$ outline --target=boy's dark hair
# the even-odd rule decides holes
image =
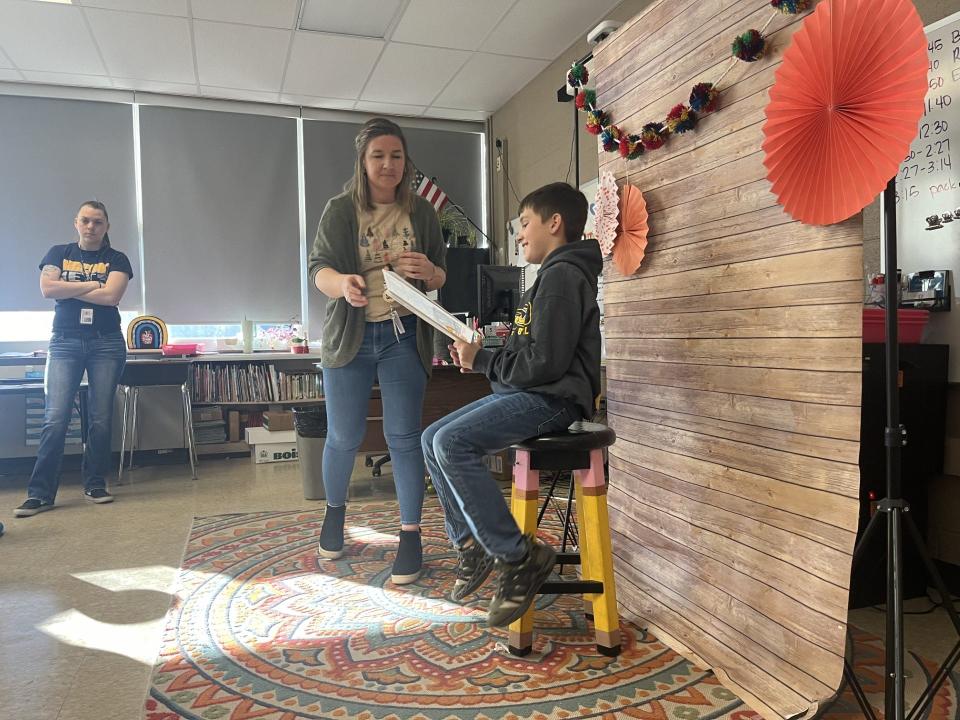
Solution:
[[[564,224],[565,240],[569,243],[581,240],[588,213],[588,204],[586,198],[581,192],[565,182],[556,182],[544,186],[528,194],[520,203],[518,214],[527,208],[538,214],[542,221],[546,222],[553,214],[560,214]]]

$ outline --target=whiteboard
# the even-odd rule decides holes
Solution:
[[[928,40],[928,92],[918,134],[911,146],[910,153],[901,165],[897,177],[898,264],[904,273],[926,270],[951,270],[953,274],[953,298],[951,311],[932,314],[924,342],[950,344],[950,382],[960,382],[960,306],[957,289],[960,282],[960,218],[935,230],[926,230],[928,216],[960,211],[960,11],[925,28]]]

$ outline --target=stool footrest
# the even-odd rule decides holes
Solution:
[[[555,564],[560,565],[581,565],[581,556],[579,552],[575,553],[567,553],[561,552],[556,554],[556,559]]]
[[[557,581],[548,581],[543,583],[537,594],[603,594],[603,583],[599,581],[567,580],[568,581],[561,580]]]

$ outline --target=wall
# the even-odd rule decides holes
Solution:
[[[533,190],[545,184],[565,179],[575,185],[574,170],[571,166],[573,127],[573,102],[561,103],[556,100],[556,92],[562,85],[572,62],[582,57],[592,49],[585,40],[589,28],[583,28],[583,39],[572,46],[493,115],[490,124],[492,137],[503,139],[508,175],[516,194],[510,189],[505,173],[497,169],[497,152],[492,140],[489,152],[491,160],[493,236],[498,247],[503,247],[506,223],[515,216],[520,199]],[[582,130],[582,115],[577,119],[581,123],[580,140],[580,183],[597,177],[596,138]],[[626,0],[606,15],[607,19],[627,21],[650,4],[650,0]]]
[[[609,262],[605,271],[608,418],[619,438],[610,451],[610,514],[621,610],[688,657],[714,669],[722,682],[768,718],[809,716],[834,695],[841,682],[851,558],[858,521],[862,271],[861,216],[827,227],[804,226],[788,217],[769,190],[761,147],[764,110],[778,63],[801,21],[776,13],[767,31],[772,47],[757,63],[734,62],[723,82],[720,110],[701,119],[695,130],[628,164],[616,154],[603,154],[599,166],[642,189],[650,213],[648,254],[638,275],[623,278]],[[599,103],[627,133],[686,99],[693,83],[715,80],[730,66],[730,39],[738,30],[763,26],[773,13],[767,0],[659,0],[602,46],[594,63]]]

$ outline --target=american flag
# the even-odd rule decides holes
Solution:
[[[418,170],[412,183],[413,188],[416,193],[424,198],[433,205],[438,214],[448,201],[447,195],[433,181]]]

